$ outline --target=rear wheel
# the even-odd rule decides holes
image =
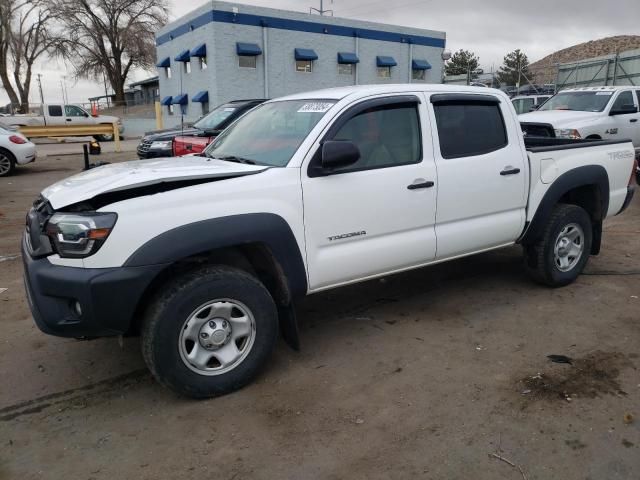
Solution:
[[[537,244],[525,246],[525,262],[528,272],[533,279],[540,283],[553,287],[565,286],[574,281],[583,270],[588,260],[590,254],[592,241],[592,226],[590,218],[586,211],[577,205],[559,204],[554,208],[542,237]]]
[[[274,301],[264,286],[255,278],[243,271],[229,267],[216,266],[202,268],[180,276],[160,290],[146,312],[142,327],[142,348],[146,363],[159,382],[181,394],[195,398],[204,398],[225,394],[238,389],[250,382],[265,364],[275,345],[278,331],[277,311]]]
[[[0,177],[8,176],[12,174],[15,168],[16,161],[14,155],[10,152],[8,150],[0,149]]]
[[[95,138],[98,142],[110,142],[114,140],[114,135],[95,135],[94,139]]]

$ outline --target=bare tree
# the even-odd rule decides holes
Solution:
[[[168,14],[168,0],[56,0],[56,12],[59,16],[63,32],[63,42],[60,54],[73,65],[77,77],[98,79],[105,73],[113,89],[116,103],[123,103],[126,79],[132,68],[150,69],[155,64],[155,32],[167,22]]]
[[[24,113],[28,111],[30,89],[34,64],[42,55],[55,49],[58,39],[52,34],[51,27],[54,17],[52,12],[45,0],[0,0],[0,80],[9,97],[11,103],[19,106],[19,110]]]

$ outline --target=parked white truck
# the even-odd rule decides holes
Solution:
[[[43,104],[38,107],[36,113],[12,115],[6,116],[1,119],[3,123],[13,127],[34,126],[55,126],[68,125],[77,126],[107,124],[111,125],[115,123],[119,126],[119,133],[123,133],[123,128],[121,120],[116,116],[99,115],[93,116],[86,110],[80,106],[68,104]],[[112,141],[113,135],[97,135],[98,141]]]
[[[604,86],[567,89],[560,92],[543,104],[537,111],[523,114],[519,117],[527,132],[528,124],[549,125],[556,138],[583,139],[628,139],[632,141],[636,149],[640,151],[640,87],[624,86]]]
[[[591,256],[600,251],[603,220],[624,210],[632,198],[633,144],[626,140],[587,142],[547,139],[524,139],[510,98],[495,89],[416,84],[348,87],[298,94],[263,103],[232,124],[200,156],[128,162],[103,166],[71,177],[45,189],[29,212],[22,246],[27,296],[36,323],[45,333],[69,337],[92,337],[141,332],[144,358],[157,380],[176,391],[197,398],[228,393],[250,382],[272,353],[279,330],[291,345],[298,346],[294,301],[299,297],[332,288],[516,244],[523,245],[526,268],[535,280],[554,288],[574,282]]]

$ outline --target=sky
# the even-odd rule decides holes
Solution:
[[[447,50],[453,52],[462,48],[474,51],[480,58],[481,67],[486,71],[499,67],[505,54],[517,48],[523,50],[533,62],[557,50],[587,41],[614,35],[640,35],[640,0],[538,0],[534,2],[518,0],[336,0],[325,0],[324,8],[333,10],[335,16],[405,26],[445,31],[447,36]],[[55,60],[46,60],[37,64],[36,73],[41,73],[45,101],[53,102],[62,100],[61,81],[66,84],[69,101],[75,103],[87,102],[87,97],[104,94],[105,89],[102,83],[85,80],[74,80],[72,70],[67,70],[64,64]],[[241,3],[308,13],[310,7],[319,8],[320,0],[243,0]],[[170,0],[171,19],[175,19],[208,2],[204,0]],[[137,70],[131,78],[131,82],[145,78],[154,74]],[[32,103],[40,101],[35,77],[31,91]],[[6,93],[0,88],[0,105],[8,101]]]

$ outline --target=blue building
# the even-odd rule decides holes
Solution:
[[[204,6],[165,26],[156,35],[160,96],[165,120],[182,113],[187,120],[194,120],[216,105],[235,99],[272,98],[307,90],[357,84],[426,82],[441,83],[443,67],[442,53],[445,47],[445,32],[395,26],[215,1]]]

